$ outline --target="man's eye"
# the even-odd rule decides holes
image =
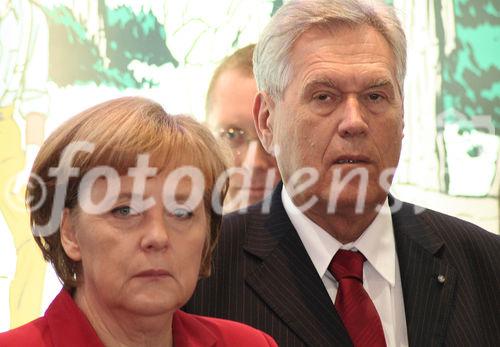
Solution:
[[[138,215],[139,213],[129,206],[120,206],[111,210],[111,212],[115,217],[119,217],[121,218]]]
[[[221,138],[228,142],[231,147],[237,147],[245,143],[245,132],[242,130],[238,128],[230,128],[228,129],[221,129],[220,134]]]
[[[236,139],[241,136],[239,133],[235,132],[227,132],[226,134],[226,138],[230,140],[232,140]]]
[[[316,95],[315,94],[314,99],[316,99],[320,101],[327,101],[331,99],[332,99],[331,95],[326,93],[320,93]]]
[[[174,208],[172,211],[172,215],[177,218],[180,219],[188,219],[192,217],[193,216],[193,212],[190,210],[186,208]]]
[[[240,129],[234,128],[230,128],[226,130],[223,133],[225,137],[226,138],[230,140],[239,139],[237,138],[243,137],[243,131]]]
[[[381,95],[377,93],[370,93],[368,96],[368,97],[370,100],[371,101],[377,102],[378,101],[383,101],[381,100],[385,98]]]

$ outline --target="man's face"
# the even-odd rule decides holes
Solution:
[[[241,203],[236,204],[235,208],[243,207],[261,200],[273,189],[280,179],[275,159],[263,149],[257,137],[252,114],[253,103],[257,90],[255,79],[236,69],[224,71],[219,77],[213,93],[213,101],[209,116],[210,121],[215,129],[230,146],[233,152],[235,167],[240,168],[231,177],[230,181],[229,196],[230,200],[235,198],[239,193],[242,198]],[[271,184],[266,184],[266,180]]]
[[[341,26],[328,29],[314,28],[302,34],[293,46],[290,62],[293,76],[280,101],[273,101],[267,96],[269,111],[268,119],[261,123],[266,125],[268,137],[264,136],[264,144],[268,150],[274,149],[277,154],[278,165],[285,184],[289,184],[293,174],[302,168],[309,167],[320,174],[315,184],[293,198],[300,208],[314,196],[319,199],[309,214],[323,215],[328,206],[332,181],[339,182],[354,170],[367,173],[368,180],[366,192],[365,208],[371,208],[384,201],[387,194],[379,185],[379,178],[386,169],[396,167],[399,159],[403,131],[403,118],[402,99],[397,87],[393,53],[383,36],[370,26],[351,28]],[[361,180],[360,174],[348,182],[337,196],[336,210],[353,209],[356,203]],[[384,180],[390,183],[392,177]]]

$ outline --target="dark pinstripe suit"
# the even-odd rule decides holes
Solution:
[[[272,196],[270,214],[261,214],[261,204],[251,207],[246,215],[232,214],[224,218],[222,234],[214,263],[214,271],[209,279],[201,280],[193,297],[186,307],[186,311],[235,320],[252,325],[270,334],[283,346],[350,346],[350,340],[312,263],[282,205],[280,184]],[[413,206],[405,203],[399,211],[392,215],[402,282],[409,341],[411,346],[487,346],[500,345],[500,238],[464,221],[429,210],[416,215]],[[443,285],[436,279],[442,273],[446,279]]]

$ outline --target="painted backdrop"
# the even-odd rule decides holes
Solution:
[[[220,60],[235,49],[256,41],[260,31],[281,4],[282,0],[186,0],[182,1],[82,0],[1,0],[0,5],[0,325],[0,332],[20,325],[40,315],[60,287],[51,268],[46,266],[31,236],[23,199],[24,188],[30,167],[42,142],[62,121],[86,107],[113,97],[124,95],[141,95],[157,100],[171,113],[190,113],[203,121],[204,97],[213,68]],[[408,37],[408,75],[405,88],[405,137],[402,157],[393,194],[401,198],[419,203],[471,220],[494,232],[498,232],[498,162],[500,123],[500,3],[492,0],[394,0],[389,2],[397,8]]]

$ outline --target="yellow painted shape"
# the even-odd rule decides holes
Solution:
[[[39,249],[34,240],[31,232],[28,213],[24,205],[25,188],[16,193],[13,192],[14,176],[23,170],[25,163],[25,155],[21,145],[21,131],[12,116],[13,112],[13,107],[0,108],[0,194],[0,210],[12,234],[17,254],[16,271],[10,287],[10,293],[11,329],[39,317],[41,307],[46,264]]]

